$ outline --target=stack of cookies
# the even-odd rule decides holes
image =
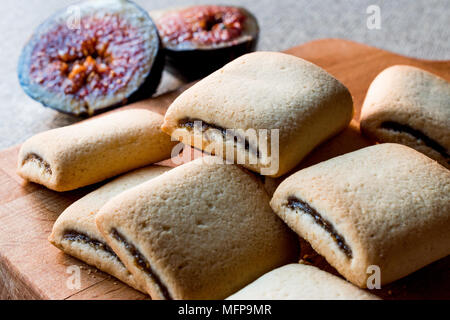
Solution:
[[[353,116],[353,102],[348,88],[318,66],[290,55],[272,52],[257,52],[242,56],[200,81],[180,95],[171,105],[164,116],[145,110],[120,111],[78,124],[45,132],[31,138],[23,144],[19,155],[18,172],[22,177],[57,191],[72,190],[123,174],[69,206],[56,221],[49,239],[58,248],[106,272],[156,299],[378,299],[366,289],[371,270],[378,268],[381,286],[404,277],[450,253],[450,126],[450,83],[419,69],[398,65],[384,71],[373,81],[362,110],[361,127],[363,133],[377,144],[306,167],[300,163],[311,151],[349,126]],[[315,267],[298,263],[300,257],[298,236],[304,239],[338,271],[341,278]],[[203,151],[205,155],[174,168],[154,164],[175,155],[174,146],[179,142]]]

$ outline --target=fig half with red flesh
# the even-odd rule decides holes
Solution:
[[[121,0],[92,0],[79,3],[56,13],[41,24],[25,46],[19,60],[18,72],[20,84],[27,94],[44,105],[66,113],[79,115],[84,114],[89,115],[142,98],[151,96],[156,90],[159,83],[164,65],[164,59],[160,41],[156,27],[148,13],[131,1]]]
[[[205,76],[238,57],[255,49],[259,35],[259,28],[256,18],[247,10],[241,7],[209,5],[203,5],[149,12],[157,26],[163,45],[166,57],[166,61],[170,71],[191,80]]]

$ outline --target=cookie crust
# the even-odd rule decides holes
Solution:
[[[450,82],[424,70],[410,66],[398,65],[386,69],[377,76],[370,86],[363,105],[361,115],[361,129],[364,134],[374,141],[399,143],[404,144],[417,150],[438,161],[443,165],[450,169]]]
[[[450,171],[436,162],[411,148],[398,144],[378,144],[318,164],[295,173],[280,184],[271,201],[272,208],[288,225],[309,243],[320,254],[349,281],[361,287],[366,287],[369,275],[368,267],[372,265],[380,266],[382,284],[390,283],[450,254]],[[301,210],[293,210],[288,205],[288,200],[292,196],[305,202],[329,222],[350,248],[352,255],[348,256],[333,236],[310,215]]]
[[[159,129],[163,119],[161,115],[151,111],[140,109],[132,109],[117,112],[77,124],[51,130],[36,135],[24,142],[19,153],[17,173],[24,179],[41,184],[54,191],[68,191],[92,184],[131,170],[169,158],[172,148],[175,144],[170,138]]]
[[[97,226],[110,245],[137,280],[145,286],[152,299],[223,299],[271,269],[293,261],[298,258],[298,241],[295,236],[272,211],[269,205],[270,199],[260,181],[250,173],[235,165],[203,162],[221,160],[214,157],[204,157],[178,167],[148,183],[143,184],[110,200],[101,210],[96,219]]]
[[[276,269],[264,275],[236,293],[226,299],[229,300],[379,300],[379,298],[359,288],[336,276],[321,270],[316,267],[302,264],[289,264]]]
[[[325,71],[312,63],[290,55],[274,52],[257,52],[243,55],[194,85],[179,96],[171,105],[166,113],[162,130],[183,142],[222,157],[230,150],[234,151],[234,159],[245,158],[244,166],[250,170],[274,177],[280,176],[294,167],[317,145],[347,127],[353,115],[352,97],[346,87]],[[207,128],[197,133],[185,123],[199,119]],[[273,129],[279,129],[279,150],[272,150],[271,146]],[[236,139],[226,139],[223,132],[229,128],[238,132]],[[277,169],[264,174],[264,169],[270,168],[276,161],[280,162]],[[260,133],[260,129],[269,130],[267,139]],[[247,134],[247,142],[238,136]],[[261,141],[267,141],[267,147],[261,147]]]
[[[167,172],[171,168],[154,165],[138,169],[117,178],[83,197],[64,210],[64,212],[59,216],[54,225],[48,240],[54,245],[66,253],[75,257],[115,277],[125,283],[140,291],[145,293],[145,288],[135,281],[124,265],[110,247],[106,244],[106,240],[98,230],[95,223],[95,217],[102,206],[109,200],[120,193]]]

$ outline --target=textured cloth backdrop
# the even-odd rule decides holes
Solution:
[[[344,38],[364,43],[405,55],[428,59],[450,59],[450,0],[392,0],[388,1],[366,0],[269,0],[255,1],[206,0],[202,1],[176,0],[135,0],[147,10],[160,9],[170,6],[179,6],[197,3],[213,3],[245,6],[257,16],[261,29],[258,50],[282,50],[314,39],[332,37]],[[0,149],[19,143],[35,133],[75,122],[79,119],[45,108],[25,95],[18,84],[16,69],[18,57],[24,44],[37,25],[56,10],[75,2],[70,0],[2,0],[0,16],[0,47],[0,115]],[[367,26],[367,8],[371,5],[378,5],[381,10],[381,29],[370,30]],[[165,75],[164,80],[166,87],[177,83],[169,76]]]

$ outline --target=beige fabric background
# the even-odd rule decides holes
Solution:
[[[406,55],[427,59],[450,59],[450,0],[444,0],[267,0],[208,0],[135,0],[147,10],[198,3],[212,3],[241,5],[246,7],[257,16],[261,29],[259,50],[282,50],[317,38],[336,37],[354,40]],[[35,133],[72,123],[79,119],[45,108],[25,95],[19,86],[16,73],[17,60],[22,47],[37,25],[56,10],[73,3],[73,0],[1,0],[0,25],[0,150],[19,143]],[[368,6],[375,4],[381,8],[381,30],[369,30],[366,25],[367,14],[366,10]],[[172,78],[165,74],[163,88],[176,85]]]

